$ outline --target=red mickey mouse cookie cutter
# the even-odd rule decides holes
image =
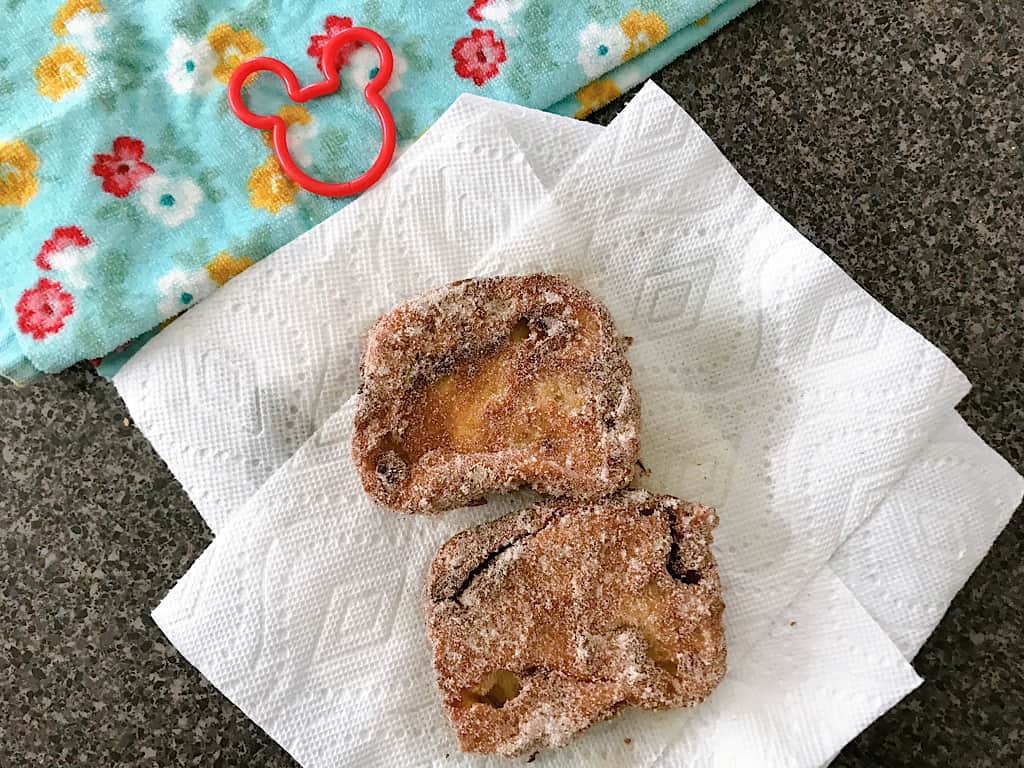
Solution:
[[[277,58],[257,57],[241,63],[231,75],[227,91],[230,108],[242,122],[254,128],[271,131],[274,153],[285,174],[305,190],[319,195],[337,197],[349,196],[363,192],[379,180],[392,160],[396,145],[396,130],[392,113],[380,93],[392,75],[393,55],[385,39],[375,31],[362,27],[351,27],[330,38],[322,50],[318,65],[325,78],[301,88],[293,70]],[[379,57],[379,70],[364,87],[364,97],[376,113],[381,125],[382,144],[377,158],[366,172],[351,181],[336,183],[325,182],[309,176],[294,161],[286,143],[287,125],[279,115],[256,115],[247,108],[242,97],[242,88],[248,77],[258,71],[271,71],[284,82],[288,96],[294,101],[301,103],[336,92],[340,85],[339,69],[335,64],[338,52],[345,45],[354,41],[368,43],[376,49]]]

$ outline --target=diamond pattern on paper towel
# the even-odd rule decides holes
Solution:
[[[899,467],[859,477],[853,483],[849,490],[847,507],[843,516],[843,523],[839,533],[839,540],[843,542],[856,528],[856,522],[865,520],[870,513],[886,498],[894,484],[898,481],[903,472],[903,468]]]
[[[806,361],[809,366],[819,365],[865,353],[876,348],[880,342],[885,321],[885,311],[881,306],[862,291],[856,291],[834,297],[821,306],[815,325],[814,337],[807,349]]]
[[[962,507],[940,498],[930,498],[924,494],[925,504],[917,506],[912,514],[905,513],[904,521],[907,528],[907,535],[924,544],[923,551],[935,554],[923,555],[920,551],[915,555],[919,558],[933,564],[937,559],[945,561],[952,566],[954,562],[963,559],[967,553],[968,545],[964,537],[964,525],[963,520],[966,516]],[[901,505],[903,500],[896,496]]]
[[[646,326],[645,332],[654,337],[658,337],[690,329],[699,323],[702,309],[715,268],[714,258],[705,258],[646,275],[643,279],[634,314],[636,320]]]
[[[621,135],[629,136],[629,140],[616,143],[612,159],[612,165],[617,168],[638,164],[648,157],[663,158],[669,146],[684,143],[689,124],[680,126],[681,112],[666,112],[655,100],[641,100],[632,110],[626,110],[616,119],[628,123]]]
[[[376,644],[386,644],[390,638],[398,605],[404,588],[405,576],[403,571],[394,579],[381,584],[376,578],[375,583],[367,585],[356,582],[338,585],[333,590],[327,610],[324,615],[316,657],[326,660]]]

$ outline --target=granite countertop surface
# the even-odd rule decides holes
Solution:
[[[1020,471],[1024,466],[1024,11],[1008,0],[789,0],[767,0],[654,78],[698,120],[755,189],[887,307],[942,348],[975,383],[960,408],[967,421]],[[149,618],[150,611],[211,540],[211,535],[161,460],[131,423],[113,387],[82,366],[23,389],[0,385],[0,766],[295,766],[289,757],[179,656]],[[1018,512],[914,662],[925,683],[850,744],[834,762],[839,767],[1024,766],[1024,515]],[[594,117],[606,123],[620,102]]]

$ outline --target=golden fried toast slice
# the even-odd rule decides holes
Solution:
[[[426,615],[443,706],[464,751],[514,756],[564,744],[594,723],[610,718],[627,706],[656,709],[690,706],[702,701],[726,674],[726,655],[719,576],[710,546],[717,517],[708,507],[640,490],[626,490],[597,501],[552,500],[459,533],[443,545],[432,561],[426,591]]]
[[[625,353],[628,341],[616,335],[609,313],[592,295],[555,276],[538,275],[463,280],[407,302],[381,317],[369,331],[361,365],[361,384],[354,422],[353,457],[366,492],[381,504],[407,512],[434,513],[475,502],[487,494],[527,486],[547,495],[597,498],[625,486],[634,476],[638,447],[639,405]]]

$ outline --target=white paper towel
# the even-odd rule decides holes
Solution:
[[[343,765],[375,766],[500,765],[505,763],[460,755],[437,704],[422,616],[421,589],[429,558],[445,538],[496,511],[463,510],[441,518],[404,517],[373,507],[364,495],[348,454],[353,409],[349,402],[240,510],[153,615],[178,651],[307,768]],[[898,648],[827,566],[774,621],[749,654],[732,664],[724,682],[705,704],[691,711],[632,714],[598,727],[565,750],[542,755],[540,766],[672,766],[789,768],[822,765],[863,728],[920,682]],[[970,463],[996,473],[1012,487],[1014,473],[1000,470],[976,437],[935,441],[893,492],[908,500],[903,512],[913,517],[929,514],[934,496],[954,498],[965,478],[947,468]],[[989,495],[955,522],[965,536],[1003,514],[996,496]],[[894,568],[881,564],[881,576],[896,579],[908,572],[905,563]],[[944,431],[959,433],[965,427],[951,414]],[[912,493],[918,481],[928,485],[930,497]],[[515,503],[505,498],[498,506],[507,510]]]
[[[362,489],[348,452],[352,420],[351,401],[334,415],[238,512],[153,615],[176,648],[225,694],[307,768],[334,766],[465,766],[508,763],[463,756],[440,713],[423,619],[422,586],[430,558],[445,539],[496,510],[465,510],[439,518],[401,516],[372,506]],[[669,765],[757,766],[816,766],[920,681],[900,653],[836,577],[824,572],[776,622],[752,654],[732,666],[727,678],[703,708],[657,714],[637,713],[603,725],[565,749],[546,754],[537,763],[549,766],[651,766],[672,746],[685,752],[687,760]],[[498,506],[509,510],[515,503],[506,498]]]
[[[533,216],[494,249],[475,271],[514,273],[541,270],[569,274],[605,300],[621,332],[636,338],[629,352],[643,409],[642,460],[651,470],[646,486],[726,510],[718,532],[723,586],[730,598],[730,651],[741,655],[882,499],[970,385],[942,353],[883,308],[754,193],[691,118],[659,89],[647,86],[589,146]]]
[[[644,453],[661,488],[715,503],[735,518],[719,530],[718,558],[739,565],[727,593],[727,623],[736,653],[728,680],[715,698],[713,723],[686,729],[708,766],[729,753],[720,742],[727,722],[749,735],[726,740],[779,757],[776,765],[820,764],[915,683],[897,649],[823,563],[879,501],[959,397],[965,382],[936,351],[888,315],[757,199],[688,118],[657,122],[679,108],[647,92],[608,131],[473,99],[462,100],[401,162],[377,192],[377,208],[362,211],[365,198],[244,275],[170,328],[128,366],[116,382],[135,416],[215,528],[225,534],[160,608],[156,617],[182,652],[307,766],[358,760],[359,733],[334,720],[319,729],[345,747],[326,746],[291,697],[343,683],[315,655],[311,673],[288,671],[296,640],[323,616],[342,613],[333,625],[378,609],[356,594],[351,608],[321,604],[332,579],[345,585],[360,562],[334,550],[328,569],[305,565],[308,608],[282,625],[244,622],[218,601],[260,574],[258,583],[278,584],[288,565],[252,556],[260,571],[236,561],[258,529],[279,529],[271,510],[298,505],[315,529],[326,510],[310,482],[321,475],[309,455],[346,459],[347,448],[321,436],[247,503],[246,499],[349,394],[359,335],[380,308],[432,284],[465,275],[480,253],[536,206],[531,224],[483,263],[529,264],[541,254],[543,268],[574,272],[608,301],[624,332],[645,335],[632,355],[645,408]],[[1002,497],[964,494],[962,477],[941,498],[983,500],[971,519],[958,518],[949,535],[970,537],[969,553],[944,574],[944,588],[901,649],[919,644],[1013,508],[1013,475],[971,434],[970,458],[1004,480]],[[607,725],[576,747],[594,761],[605,748],[614,764],[647,764],[673,740],[681,713],[662,718],[632,717],[621,723],[635,740],[629,751],[603,738]],[[727,695],[749,669],[773,669],[775,643],[760,643],[771,623],[793,632],[801,664],[774,666],[792,672],[785,699]],[[816,709],[796,706],[832,679],[844,702],[811,738],[780,731],[779,707],[810,729]],[[684,138],[659,148],[669,160],[616,145],[673,123]],[[842,576],[872,614],[884,618],[886,605],[855,566]],[[836,662],[833,628],[888,665]],[[438,715],[430,683],[423,713],[394,716],[429,733],[415,748],[430,749]],[[482,234],[457,238],[447,223],[468,193]],[[248,666],[229,650],[266,626],[268,647],[254,657],[268,669]],[[879,582],[921,601],[907,574],[881,561]],[[401,222],[403,239],[377,238],[366,252],[365,223],[386,228],[391,215]],[[763,565],[774,589],[799,598],[767,595],[775,610],[759,609],[758,575]],[[619,283],[615,239],[638,246]],[[365,639],[342,632],[332,658],[348,658]],[[415,521],[443,539],[467,520]],[[368,718],[386,717],[388,701],[354,701]],[[423,194],[433,215],[408,218],[403,207]],[[690,170],[667,185],[665,162],[681,162]],[[350,264],[373,253],[381,276]],[[750,539],[751,523],[768,530],[767,548]],[[404,685],[401,675],[372,682],[376,691]],[[841,694],[857,680],[870,692],[859,699]],[[819,626],[810,619],[828,608],[841,618]],[[736,272],[737,303],[721,280]],[[270,681],[286,704],[253,683]],[[982,518],[984,534],[960,531]],[[690,463],[673,459],[681,447],[695,457]],[[246,522],[223,528],[236,509]],[[869,529],[879,536],[895,524],[891,520]],[[809,617],[790,628],[786,613]],[[712,195],[690,191],[705,179]],[[617,138],[605,137],[632,115]],[[443,181],[453,166],[460,183]],[[269,496],[276,487],[298,496]],[[889,519],[883,505],[871,519]],[[438,248],[452,261],[438,264]],[[403,258],[420,259],[414,271]]]
[[[141,429],[167,463],[213,531],[218,532],[231,514],[354,392],[357,384],[360,337],[371,319],[426,286],[461,278],[514,221],[521,220],[543,195],[543,187],[496,111],[471,109],[472,99],[462,99],[398,160],[385,179],[352,204],[245,272],[164,330],[115,377],[115,383]],[[536,153],[534,161],[546,174],[558,173],[554,151]]]
[[[942,618],[951,601],[980,562],[1021,501],[1024,481],[1005,460],[989,447],[954,412],[869,519],[834,554],[829,565],[907,658],[912,659]]]

